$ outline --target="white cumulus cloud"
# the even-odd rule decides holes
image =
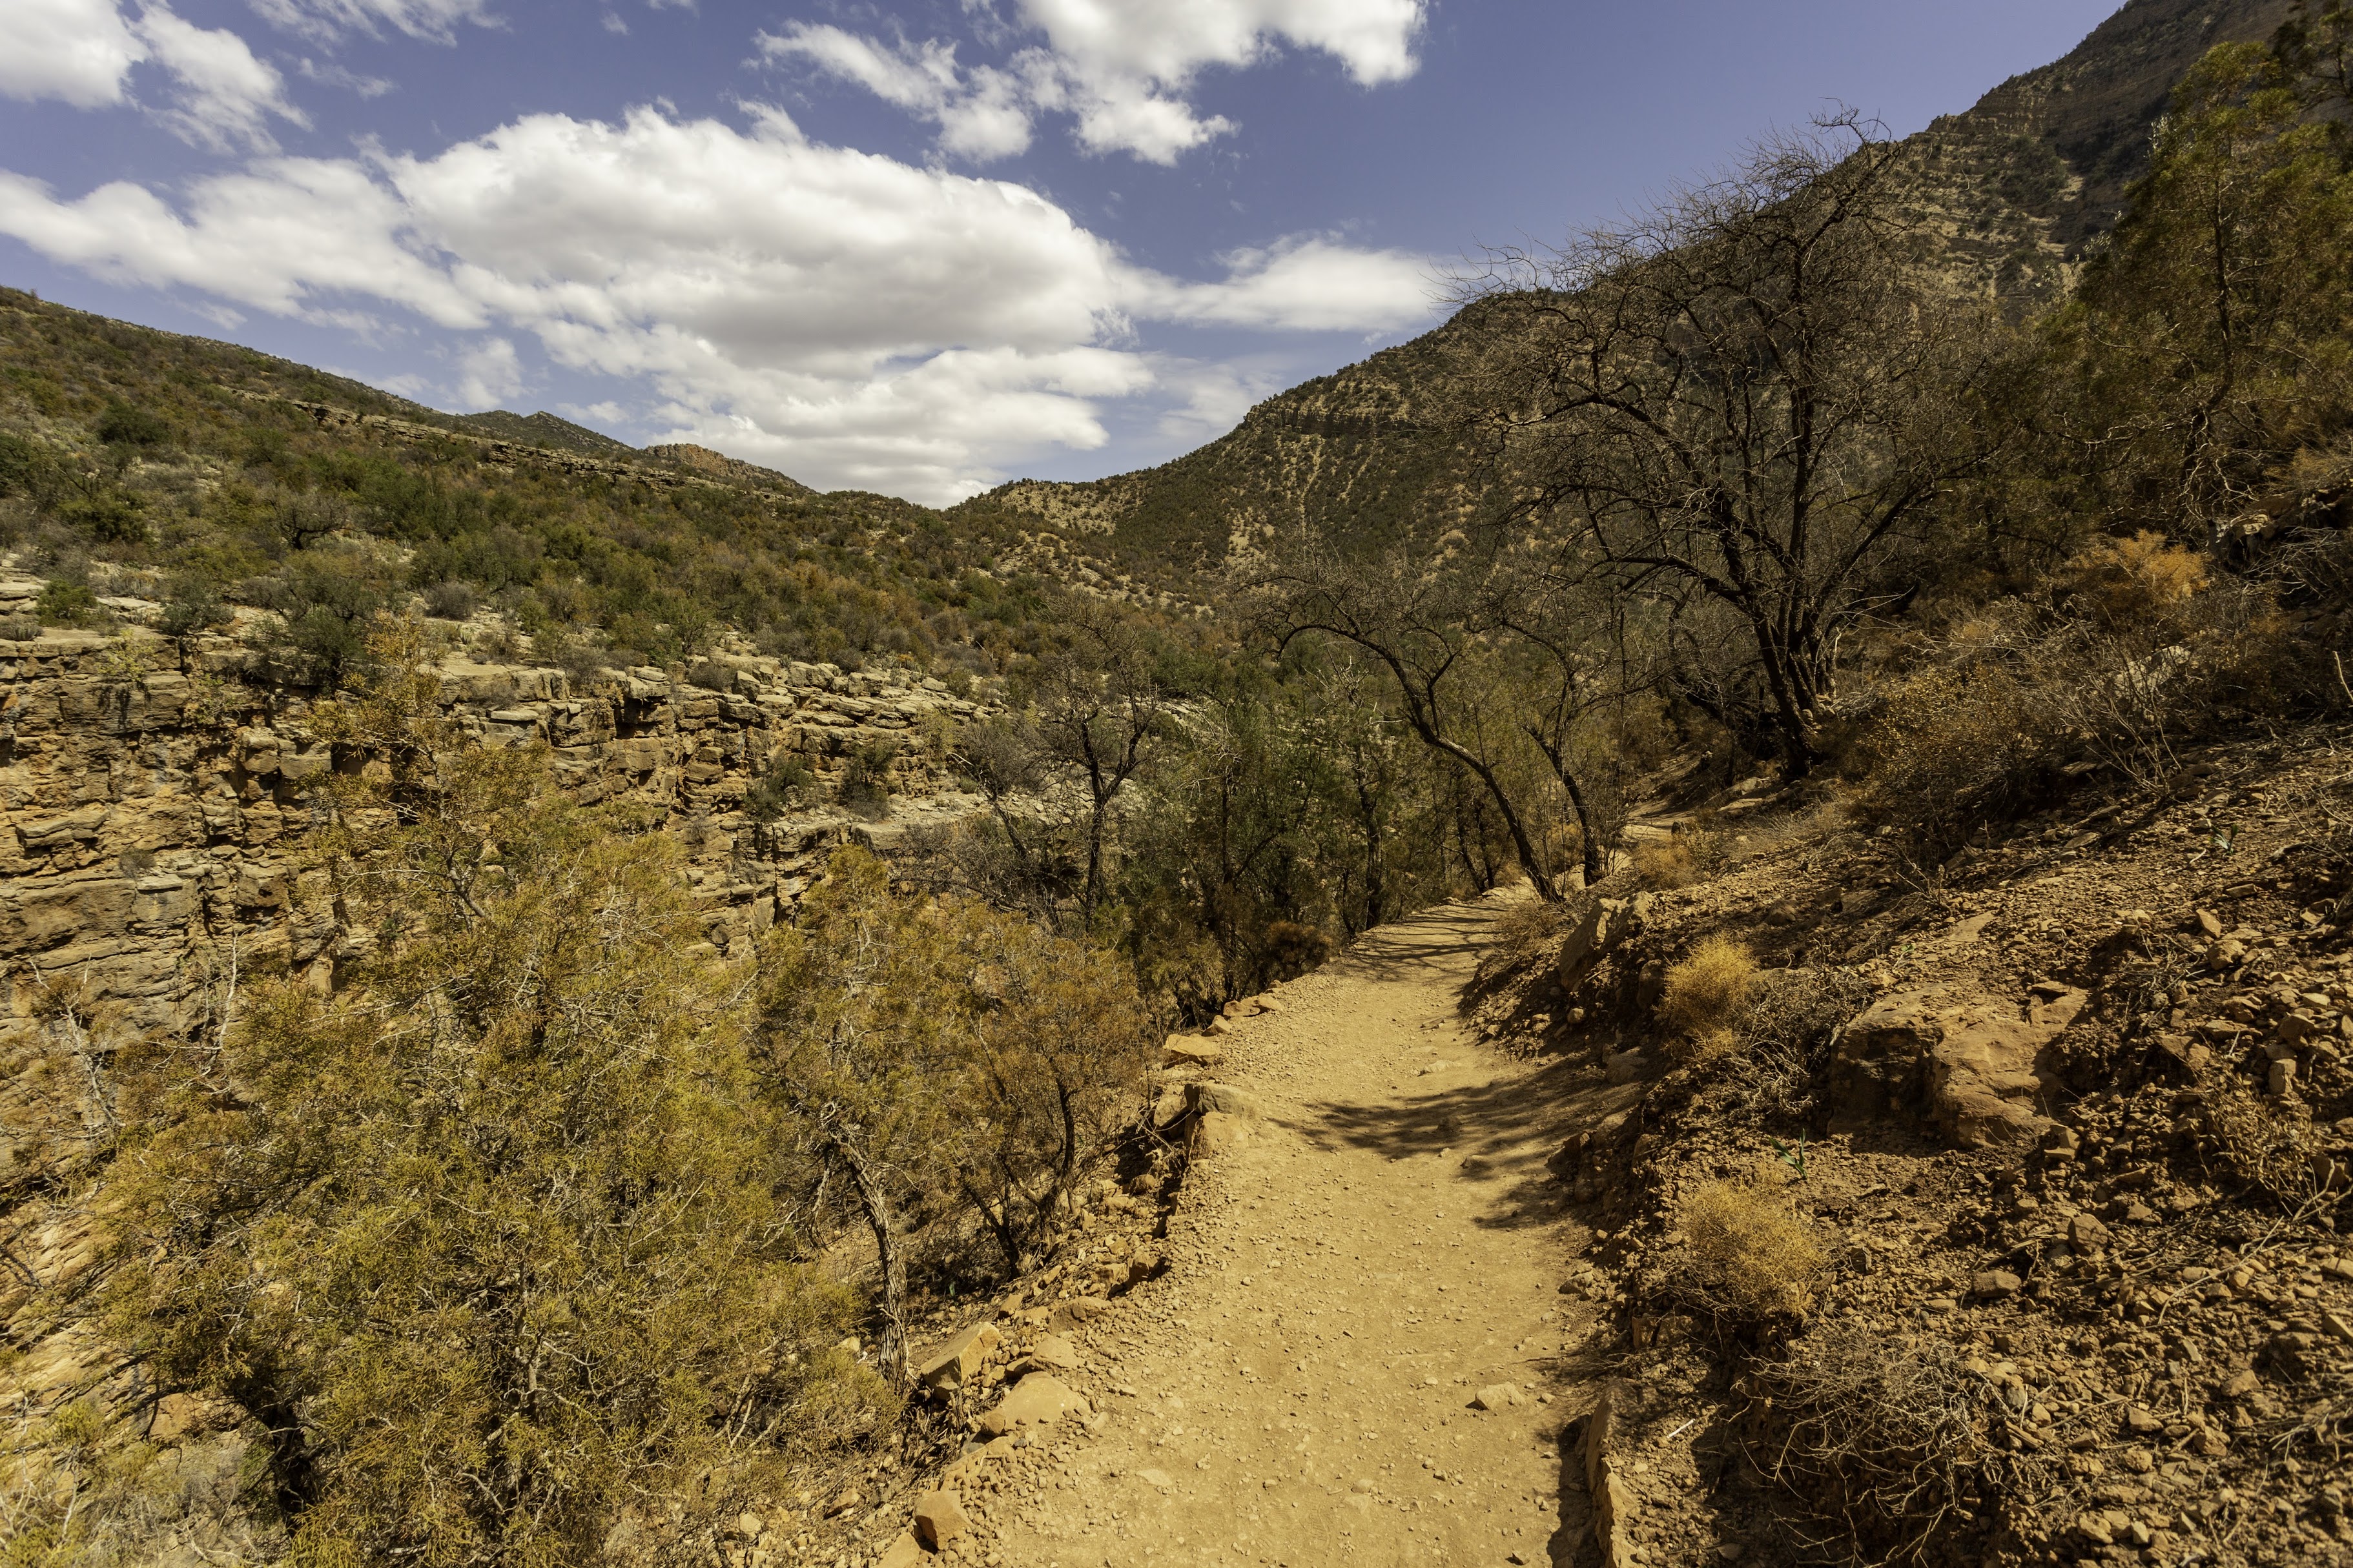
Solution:
[[[126,79],[133,65],[145,57],[145,48],[111,0],[10,0],[6,43],[0,49],[0,94],[26,100],[55,99],[83,109],[122,103],[127,94]]]
[[[502,337],[491,337],[469,347],[461,353],[459,363],[462,377],[457,388],[457,399],[466,411],[479,411],[500,406],[523,390],[525,384],[520,357],[512,341]]]
[[[1418,68],[1414,47],[1427,20],[1424,0],[1018,0],[1018,24],[986,27],[992,37],[1043,36],[1043,43],[1018,48],[1001,65],[960,66],[954,43],[939,40],[887,42],[829,25],[797,23],[758,37],[762,56],[772,62],[803,61],[938,124],[944,151],[981,162],[1026,151],[1038,114],[1067,113],[1081,146],[1096,153],[1121,151],[1162,164],[1234,128],[1223,116],[1202,116],[1190,100],[1198,76],[1208,68],[1243,68],[1264,60],[1284,45],[1330,54],[1360,85],[1374,86],[1403,79]],[[966,5],[993,20],[985,2]]]
[[[1103,445],[1103,403],[1162,391],[1208,415],[1234,395],[1208,395],[1198,374],[1161,387],[1166,364],[1136,340],[1139,321],[1271,331],[1385,331],[1427,315],[1421,262],[1313,236],[1229,258],[1223,280],[1184,282],[1138,266],[1030,189],[810,142],[783,113],[764,111],[745,129],[642,108],[616,123],[535,114],[429,157],[272,158],[195,182],[177,202],[125,181],[67,198],[22,175],[0,174],[0,227],[50,258],[119,281],[178,289],[265,311],[385,327],[402,311],[469,338],[459,354],[459,401],[479,407],[522,386],[511,333],[529,333],[556,364],[641,385],[649,422],[825,485],[877,489],[937,501],[973,493],[1026,458]]]
[[[171,81],[168,102],[153,110],[156,118],[184,139],[221,151],[238,145],[264,151],[273,144],[266,126],[273,117],[302,124],[301,113],[286,100],[282,77],[232,31],[197,27],[160,3],[147,5],[133,17],[109,0],[11,0],[5,46],[0,46],[0,94],[29,100],[51,98],[87,110],[132,102],[133,68],[152,61]]]
[[[239,144],[260,150],[275,146],[266,126],[273,116],[301,124],[308,121],[285,98],[283,79],[275,68],[257,57],[241,38],[227,30],[198,28],[161,5],[150,7],[138,22],[138,32],[155,58],[177,81],[174,104],[162,115],[165,122],[187,140],[222,150]]]
[[[1432,275],[1427,259],[1394,249],[1372,250],[1349,246],[1326,236],[1293,237],[1267,248],[1240,250],[1224,258],[1229,277],[1216,283],[1180,282],[1155,277],[1144,280],[1135,308],[1139,315],[1203,324],[1290,331],[1384,331],[1427,318],[1432,306]]]

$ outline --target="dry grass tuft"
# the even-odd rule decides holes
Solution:
[[[1722,845],[1711,835],[1680,834],[1672,838],[1648,840],[1636,844],[1629,854],[1633,874],[1643,887],[1660,890],[1670,890],[1688,887],[1709,879],[1721,869],[1724,858]]]
[[[1698,1188],[1684,1200],[1677,1223],[1689,1239],[1691,1258],[1704,1289],[1740,1314],[1754,1318],[1804,1315],[1813,1307],[1815,1285],[1826,1263],[1826,1254],[1808,1226],[1779,1196],[1777,1179],[1769,1173],[1744,1180],[1712,1182]]]
[[[1567,904],[1535,897],[1511,904],[1493,922],[1488,963],[1482,966],[1516,970],[1539,957],[1558,936],[1567,920]]]
[[[1704,939],[1684,960],[1669,968],[1659,1006],[1659,1020],[1667,1030],[1700,1043],[1732,1031],[1748,1006],[1757,985],[1759,967],[1746,947],[1736,939],[1718,935]]]

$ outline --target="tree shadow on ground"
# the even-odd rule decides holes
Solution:
[[[1549,1223],[1559,1216],[1569,1198],[1560,1174],[1550,1163],[1566,1139],[1577,1130],[1597,1128],[1604,1118],[1638,1100],[1641,1085],[1606,1085],[1588,1065],[1563,1060],[1529,1074],[1410,1094],[1399,1104],[1312,1103],[1284,1125],[1319,1146],[1335,1143],[1369,1151],[1392,1160],[1430,1159],[1433,1168],[1465,1188],[1503,1178],[1500,1193],[1480,1194],[1485,1209],[1470,1222],[1483,1228],[1521,1228]]]
[[[1490,926],[1504,910],[1501,905],[1482,900],[1439,905],[1363,933],[1335,963],[1345,965],[1348,973],[1378,982],[1419,981],[1452,973],[1469,979]]]

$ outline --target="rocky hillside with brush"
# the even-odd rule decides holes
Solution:
[[[2352,1116],[2347,651],[2353,647],[2353,173],[2347,6],[2200,10],[2142,0],[2060,65],[1903,145],[1850,119],[1761,143],[1727,174],[1477,300],[1442,331],[1307,389],[1156,477],[1008,491],[952,513],[832,493],[689,449],[629,452],[546,416],[443,417],[262,358],[0,295],[0,782],[5,1088],[0,1094],[0,1547],[22,1568],[179,1562],[678,1564],[1461,1561],[2266,1563],[2344,1558]],[[1437,413],[1468,400],[1493,469]]]
[[[1512,312],[1472,308],[1421,337],[1266,400],[1219,441],[1156,468],[1082,483],[1016,480],[955,510],[960,517],[1012,519],[1058,531],[1133,572],[1191,574],[1261,557],[1275,539],[1312,532],[1377,547],[1413,534],[1440,532],[1483,504],[1494,450],[1464,426],[1482,402],[1477,384],[1512,326]],[[2147,170],[2151,132],[2177,81],[2215,44],[2266,38],[2290,14],[2291,0],[2132,0],[2063,59],[2000,85],[1968,111],[1941,119],[1905,142],[1934,269],[1965,296],[1988,299],[2017,320],[2063,299],[2083,252],[2117,222],[2128,186]]]
[[[2348,888],[2342,728],[2329,724],[2254,745],[2188,749],[2161,790],[2091,787],[1990,833],[1927,879],[1891,839],[1844,826],[1834,791],[1756,780],[1646,820],[1630,866],[1492,958],[1474,1003],[1493,1037],[1564,1057],[1609,1105],[1558,1149],[1553,1170],[1594,1227],[1585,1260],[1564,1288],[1603,1303],[1624,1331],[1603,1437],[1621,1500],[1603,1544],[1622,1561],[1693,1561],[1736,1542],[1769,1562],[1833,1539],[1873,1560],[2261,1563],[2338,1561],[2353,1533],[2340,1481],[2353,1410],[2353,1250],[2339,1235],[2353,1152],[2353,1005],[2339,904]]]

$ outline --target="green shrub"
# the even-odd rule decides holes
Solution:
[[[154,412],[140,405],[118,400],[108,403],[93,429],[98,439],[110,446],[149,448],[163,447],[170,441],[171,430],[167,422]]]
[[[747,792],[744,809],[755,822],[767,823],[789,811],[807,804],[815,793],[816,774],[797,753],[780,752]]]
[[[146,542],[150,532],[140,499],[121,490],[110,489],[92,495],[75,496],[58,509],[58,520],[93,542],[103,544],[135,544]]]
[[[371,560],[356,554],[314,551],[298,558],[284,577],[268,584],[262,593],[264,606],[278,612],[278,623],[259,629],[261,648],[284,661],[293,678],[323,686],[333,686],[362,663],[376,618],[386,609],[389,583]]]
[[[85,584],[66,580],[51,580],[46,584],[37,602],[37,612],[42,622],[48,625],[83,626],[101,616],[103,612],[91,590]]]
[[[438,618],[463,621],[472,616],[479,598],[472,584],[460,581],[445,579],[426,588],[423,595],[428,614]]]
[[[890,770],[897,753],[888,743],[877,742],[860,748],[849,757],[839,795],[839,803],[846,809],[861,816],[877,818],[889,815]]]
[[[162,1387],[212,1390],[237,1401],[275,1433],[276,1489],[300,1500],[291,1560],[303,1563],[424,1562],[523,1566],[597,1559],[613,1527],[655,1495],[690,1500],[680,1531],[704,1529],[723,1490],[711,1471],[865,1426],[894,1404],[872,1376],[831,1352],[855,1303],[815,1272],[775,1186],[782,1152],[751,1090],[737,990],[690,955],[699,934],[660,834],[621,838],[560,800],[544,751],[473,746],[443,718],[419,638],[379,638],[362,692],[313,713],[322,737],[389,763],[377,777],[333,775],[316,850],[333,872],[339,914],[373,938],[364,963],[342,963],[332,994],[292,976],[251,984],[216,1061],[160,1050],[142,1068],[152,1116],[109,1193],[122,1244],[106,1302],[113,1327]]]
[[[13,433],[0,431],[0,497],[35,494],[38,484],[48,475],[49,464],[46,455],[31,442]]]
[[[158,627],[167,637],[177,639],[189,637],[228,623],[233,616],[213,584],[199,577],[185,575],[174,577],[165,599]]]

